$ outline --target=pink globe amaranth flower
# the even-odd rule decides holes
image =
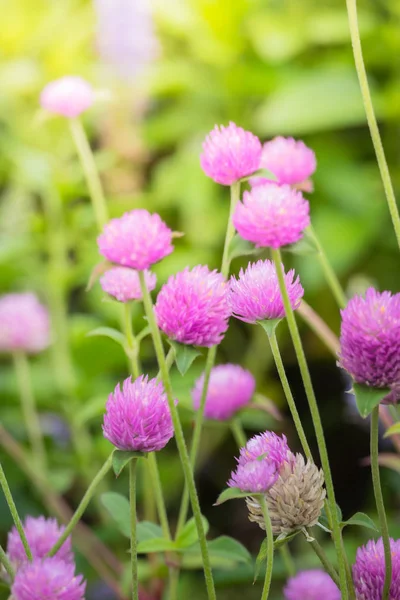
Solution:
[[[97,240],[100,254],[113,263],[139,270],[145,270],[173,252],[172,239],[172,232],[157,213],[152,214],[144,209],[136,209],[126,213],[122,217],[113,219],[105,226],[102,233]]]
[[[231,478],[228,482],[228,486],[240,488],[241,491],[255,493],[264,493],[272,487],[278,479],[279,473],[274,463],[271,463],[265,460],[254,460],[241,464],[239,463],[236,470],[231,473]]]
[[[358,548],[356,556],[356,561],[352,568],[353,574],[353,578],[357,600],[381,600],[382,598],[385,576],[385,564],[383,543],[381,538],[377,541],[370,540],[365,546]],[[390,542],[392,562],[392,577],[389,596],[389,600],[398,600],[400,597],[400,540],[395,541],[391,538]]]
[[[0,297],[0,352],[8,352],[21,351],[29,353],[36,353],[45,349],[50,344],[50,323],[47,309],[42,305],[33,293],[12,293]]]
[[[239,365],[231,364],[225,364],[214,367],[211,371],[207,392],[204,415],[207,419],[225,420],[229,419],[241,408],[249,403],[255,391],[256,384],[253,376],[250,372]],[[204,383],[204,374],[198,378],[192,391],[193,404],[195,409],[199,409]]]
[[[94,101],[94,91],[90,84],[82,78],[78,76],[65,76],[46,85],[41,94],[40,101],[41,107],[51,113],[63,116],[69,118],[73,118],[78,116],[92,105]]]
[[[278,136],[263,145],[262,153],[259,168],[264,168],[269,170],[275,175],[278,184],[299,185],[304,184],[315,171],[316,167],[316,160],[315,153],[302,142],[291,137],[286,138]],[[262,177],[256,177],[251,179],[251,185],[259,185],[271,181]]]
[[[304,229],[310,225],[309,204],[299,192],[286,185],[280,186],[270,183],[254,187],[250,192],[244,192],[243,201],[237,203],[233,217],[234,226],[241,237],[253,243],[258,247],[269,247],[276,248],[297,242],[302,238]]]
[[[12,595],[14,600],[84,600],[84,597],[86,585],[83,581],[82,575],[75,575],[75,565],[64,561],[56,557],[41,559],[35,559],[31,562],[25,563],[17,572],[11,588]]]
[[[100,279],[100,283],[103,291],[114,297],[119,301],[124,303],[133,300],[142,300],[142,295],[138,273],[136,270],[126,267],[113,267],[105,272]],[[157,279],[155,274],[147,270],[144,271],[146,284],[149,291],[151,291],[155,288]]]
[[[230,280],[229,301],[233,316],[248,323],[255,323],[260,320],[271,319],[279,319],[285,317],[285,310],[274,263],[268,260],[259,260],[258,262],[249,264],[245,271],[241,269],[239,273],[239,278],[232,276]],[[304,291],[300,283],[299,277],[295,278],[295,272],[292,268],[285,276],[286,286],[293,311],[299,307]]]
[[[287,439],[285,435],[279,436],[270,430],[252,437],[247,443],[246,446],[240,449],[240,455],[238,461],[239,466],[261,459],[274,465],[278,472],[285,463],[292,462],[294,456],[290,450],[287,443]]]
[[[33,558],[44,558],[58,540],[65,530],[65,526],[60,526],[56,520],[51,518],[47,519],[44,516],[36,517],[27,516],[23,525],[26,536]],[[28,560],[17,529],[14,527],[8,534],[7,549],[7,553],[11,562],[17,567]],[[66,562],[73,562],[72,545],[71,537],[68,537],[55,556]]]
[[[149,380],[147,376],[141,376],[134,381],[129,378],[124,381],[121,388],[118,384],[106,403],[106,414],[104,415],[103,430],[104,437],[108,439],[117,449],[127,451],[152,452],[162,450],[174,434],[173,425],[166,395],[162,383],[153,378]]]
[[[341,600],[341,595],[340,590],[329,575],[323,570],[316,569],[299,572],[294,576],[289,579],[284,589],[284,596],[286,600]]]
[[[393,386],[393,389],[398,389],[400,384],[400,293],[392,295],[388,290],[381,293],[370,287],[366,292],[365,297],[357,295],[352,298],[341,312],[342,320],[340,342],[339,364],[351,375],[356,382],[377,388]]]
[[[258,169],[260,161],[262,148],[261,143],[255,135],[230,122],[229,127],[217,126],[208,134],[203,144],[203,152],[200,158],[201,166],[206,175],[218,183],[227,186],[231,185],[243,177],[250,175]]]
[[[228,301],[228,286],[222,274],[216,271],[210,271],[208,267],[198,265],[191,270],[187,268],[169,278],[158,294],[155,310],[159,326],[164,333],[171,339],[184,344],[210,347],[220,343],[228,327],[228,321],[231,313]]]

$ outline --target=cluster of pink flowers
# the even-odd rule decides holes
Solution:
[[[370,540],[365,546],[358,548],[356,556],[356,561],[353,567],[353,578],[357,600],[381,600],[385,581],[385,563],[383,543],[382,538],[377,541]],[[389,600],[397,600],[400,596],[400,540],[395,541],[391,538],[390,542],[392,562],[392,576],[389,594]]]

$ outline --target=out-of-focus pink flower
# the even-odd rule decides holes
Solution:
[[[203,152],[200,158],[201,166],[206,175],[218,183],[229,186],[242,178],[252,174],[259,168],[262,146],[258,138],[253,134],[230,122],[229,127],[217,126],[208,134],[203,145]]]
[[[33,293],[12,293],[0,297],[0,352],[8,352],[21,351],[29,353],[36,353],[45,349],[50,344],[50,323],[47,309],[42,305]]]
[[[78,116],[92,105],[94,101],[94,92],[90,84],[82,78],[78,76],[65,76],[46,85],[41,94],[40,99],[40,103],[42,107],[49,112],[69,118],[73,118]]]
[[[86,586],[81,575],[75,575],[75,568],[74,564],[66,562],[56,557],[41,559],[35,559],[31,562],[25,563],[17,572],[11,588],[12,595],[14,600],[84,600],[85,590]]]
[[[26,536],[33,558],[44,558],[52,548],[64,532],[65,527],[59,525],[55,519],[46,519],[44,516],[36,517],[27,516],[23,525]],[[7,549],[7,553],[11,562],[18,567],[28,560],[20,536],[15,526],[8,534]],[[71,537],[68,537],[56,554],[58,558],[67,562],[73,562],[72,545]]]
[[[352,569],[357,600],[381,600],[383,592],[385,577],[385,563],[383,543],[382,538],[377,541],[370,540],[365,546],[358,548],[356,556],[356,561]],[[390,541],[392,564],[392,577],[389,595],[389,600],[398,600],[400,597],[400,540],[396,540],[391,539]]]
[[[340,591],[330,576],[325,571],[318,569],[301,571],[289,579],[284,590],[284,595],[286,600],[341,600],[341,595]]]
[[[240,488],[241,491],[255,493],[265,493],[274,485],[278,478],[279,473],[274,464],[264,460],[255,460],[242,464],[238,464],[236,471],[232,472],[231,478],[227,484],[231,487],[235,487]]]
[[[126,267],[113,267],[105,272],[100,279],[100,283],[103,291],[114,297],[119,301],[124,303],[133,300],[142,300],[142,295],[138,273],[136,270]],[[151,291],[155,288],[157,279],[155,274],[150,271],[146,270],[144,272],[146,284],[149,291]]]

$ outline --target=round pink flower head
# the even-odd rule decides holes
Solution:
[[[124,214],[121,218],[113,218],[104,228],[97,240],[100,253],[110,262],[138,270],[144,270],[173,252],[172,239],[172,232],[156,213],[152,214],[144,209],[136,209]]]
[[[201,166],[206,175],[218,183],[227,186],[231,185],[243,177],[250,175],[258,169],[260,161],[262,148],[261,143],[255,135],[230,122],[229,127],[217,126],[208,134],[203,144],[203,152],[200,158]]]
[[[239,278],[232,276],[230,280],[229,302],[231,307],[233,316],[243,321],[254,324],[258,321],[268,319],[279,319],[285,317],[285,312],[277,275],[274,263],[268,260],[259,260],[258,262],[249,264],[245,271],[241,269],[239,273]],[[299,277],[295,278],[295,273],[293,269],[284,275],[291,305],[294,311],[299,307],[304,291],[300,283]]]
[[[231,364],[223,364],[212,368],[208,387],[204,414],[206,418],[219,420],[223,421],[229,419],[241,408],[249,403],[255,391],[256,386],[254,377],[250,372],[239,365]],[[197,411],[200,405],[204,382],[204,374],[202,374],[195,383],[192,393],[194,407]]]
[[[147,376],[140,376],[133,382],[130,377],[124,381],[121,388],[118,384],[106,403],[106,414],[104,415],[103,430],[104,437],[108,439],[116,448],[126,451],[150,452],[162,450],[174,434],[173,425],[167,399],[162,383],[153,378],[149,380]]]
[[[259,167],[267,169],[275,175],[278,184],[299,185],[307,183],[308,178],[313,174],[316,168],[316,160],[315,153],[301,141],[297,141],[290,137],[287,138],[279,136],[264,144]],[[261,177],[256,177],[251,180],[251,185],[258,185],[266,182],[269,180]]]
[[[238,463],[236,471],[232,471],[231,478],[228,482],[228,486],[240,488],[239,489],[244,492],[259,493],[264,493],[272,487],[277,481],[279,474],[275,464],[264,460],[255,460],[242,464]]]
[[[25,521],[23,526],[33,558],[44,558],[58,540],[66,528],[59,525],[55,519],[47,519],[42,516],[36,518],[28,516]],[[11,561],[14,565],[18,566],[27,561],[27,557],[17,529],[14,527],[8,534],[7,549],[7,553]],[[60,559],[66,562],[73,562],[72,543],[70,535],[55,555]]]
[[[45,349],[50,344],[50,323],[47,309],[42,305],[33,293],[13,293],[0,297],[0,352],[13,352],[18,350],[29,353],[36,353]]]
[[[323,570],[316,569],[314,570],[301,571],[289,579],[284,589],[284,596],[286,600],[341,600],[341,595],[340,591],[330,576]]]
[[[100,279],[100,283],[103,291],[114,297],[119,301],[125,303],[132,300],[142,300],[142,295],[139,278],[137,271],[126,267],[113,267],[105,272]],[[155,288],[157,279],[155,274],[147,270],[144,271],[146,284],[149,291],[151,291]]]
[[[35,559],[31,562],[25,563],[17,572],[11,589],[13,600],[84,600],[85,590],[86,586],[81,575],[75,575],[75,568],[74,564],[66,562],[56,557],[41,559]]]
[[[46,85],[41,94],[40,99],[40,103],[42,107],[49,112],[69,118],[73,118],[78,116],[92,105],[94,101],[94,92],[90,84],[82,78],[78,76],[65,76]]]
[[[292,461],[293,455],[290,450],[285,435],[279,436],[270,430],[251,438],[247,443],[245,447],[240,449],[240,455],[238,461],[238,465],[244,465],[250,462],[256,461],[267,462],[273,464],[278,473],[284,463]]]
[[[358,548],[356,556],[356,561],[352,568],[353,574],[353,578],[357,600],[382,600],[385,576],[385,564],[383,543],[381,537],[377,542],[370,540],[365,546]],[[400,597],[400,540],[395,541],[391,538],[390,542],[392,562],[392,577],[389,595],[389,600],[398,600]]]
[[[166,335],[171,339],[184,344],[210,347],[220,343],[228,327],[228,321],[231,313],[228,301],[228,286],[222,274],[216,271],[210,271],[207,266],[198,265],[191,270],[188,268],[170,277],[166,284],[162,287],[158,295],[155,310],[159,326]]]
[[[297,242],[302,238],[304,229],[310,225],[309,204],[299,192],[286,185],[280,186],[270,183],[254,187],[250,192],[244,192],[243,202],[238,202],[233,217],[234,226],[241,237],[253,243],[258,247],[269,247],[276,248]]]
[[[388,290],[381,293],[370,287],[366,292],[365,297],[357,295],[352,298],[341,312],[342,320],[340,342],[339,365],[351,374],[355,382],[377,388],[391,386],[395,388],[400,384],[400,293],[392,295]]]

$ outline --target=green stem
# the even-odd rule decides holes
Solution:
[[[171,573],[170,582],[168,593],[168,600],[177,600],[178,587],[179,581],[179,569],[175,567],[169,572]]]
[[[136,479],[137,459],[132,459],[129,464],[129,487],[130,509],[130,518],[131,540],[130,548],[131,552],[131,564],[132,586],[132,600],[139,600],[138,569],[137,544],[137,532],[136,534],[137,526],[136,501]]]
[[[340,587],[340,582],[339,577],[336,571],[330,562],[324,550],[316,539],[313,539],[313,541],[309,542],[315,553],[316,554],[325,570],[330,576],[336,585]]]
[[[335,496],[332,477],[323,429],[318,407],[303,347],[295,318],[286,287],[281,257],[279,249],[271,249],[272,257],[275,265],[289,329],[297,358],[311,414],[326,484],[327,494],[327,502],[329,509],[332,522],[332,533],[338,560],[340,580],[340,587],[342,594],[342,600],[348,600],[349,596],[347,586],[345,560],[342,549],[342,540],[340,527],[337,513]]]
[[[101,231],[109,219],[106,201],[91,148],[83,126],[78,118],[69,119],[70,129],[82,166],[90,194],[98,229]]]
[[[368,124],[379,168],[390,213],[398,244],[400,248],[400,218],[392,183],[378,126],[374,111],[373,105],[369,88],[366,70],[364,63],[357,16],[357,5],[356,0],[347,0],[347,7],[351,38],[355,63],[365,110]]]
[[[44,443],[33,390],[32,385],[29,361],[24,353],[16,351],[13,355],[15,372],[20,393],[21,403],[28,435],[35,460],[38,467],[45,471],[47,470],[47,465],[46,452]]]
[[[0,545],[0,562],[3,566],[10,578],[12,582],[14,578],[14,570],[8,557],[3,548]]]
[[[240,421],[238,418],[233,418],[230,423],[231,431],[239,449],[245,447],[248,441]]]
[[[2,465],[0,463],[0,484],[2,489],[11,514],[16,528],[18,532],[25,551],[26,555],[29,560],[32,560],[32,556],[22,523],[21,521],[9,487]]]
[[[222,259],[221,272],[226,279],[228,277],[229,273],[230,266],[229,249],[232,240],[235,234],[235,229],[233,223],[233,215],[238,201],[240,197],[240,182],[235,182],[230,189],[230,209],[224,244],[223,255]]]
[[[282,385],[289,408],[295,425],[296,430],[304,452],[308,459],[312,460],[312,455],[301,421],[289,383],[286,374],[284,366],[278,344],[275,332],[271,332],[268,336],[272,353],[275,363]]]
[[[138,354],[138,345],[135,339],[132,322],[132,303],[128,302],[123,304],[124,316],[124,329],[129,352],[128,358],[129,358],[131,368],[134,379],[138,378],[141,372],[139,363]]]
[[[157,324],[151,299],[149,292],[147,288],[143,272],[139,270],[139,275],[145,309],[148,321],[152,334],[154,347],[162,379],[167,397],[175,432],[175,437],[181,462],[189,492],[194,517],[199,538],[199,542],[201,551],[206,585],[209,600],[215,600],[216,597],[212,572],[206,537],[203,525],[201,511],[195,485],[194,478],[179,416],[173,395],[173,392],[165,357],[160,331]]]
[[[164,537],[171,540],[171,535],[165,503],[162,488],[157,461],[156,453],[152,452],[148,456],[148,466],[151,482],[155,497],[158,515]]]
[[[378,449],[379,433],[379,405],[373,409],[371,417],[370,451],[371,457],[371,467],[373,486],[380,526],[384,549],[385,563],[385,582],[383,591],[382,600],[388,600],[392,576],[392,562],[390,542],[388,527],[385,510],[380,478]]]
[[[268,509],[264,495],[260,495],[259,499],[266,527],[267,545],[267,561],[265,577],[264,581],[264,585],[262,593],[261,600],[267,600],[269,594],[272,578],[273,567],[274,547],[274,542],[273,538],[272,525]]]
[[[288,545],[287,543],[282,546],[280,546],[280,553],[286,569],[287,573],[289,577],[293,577],[296,573],[296,569],[294,561],[289,549]]]
[[[63,533],[47,555],[54,556],[72,532],[75,527],[79,522],[84,513],[98,486],[110,469],[112,464],[112,452],[102,467],[94,478],[83,497],[79,505]]]

